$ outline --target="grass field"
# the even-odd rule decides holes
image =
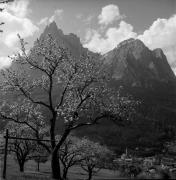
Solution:
[[[14,161],[12,157],[8,156],[7,167],[7,180],[52,180],[51,175],[50,165],[50,161],[47,162],[43,164],[41,162],[40,167],[40,172],[37,172],[37,164],[33,161],[32,160],[28,161],[25,165],[25,171],[24,173],[20,173],[18,169],[18,164]],[[93,179],[98,180],[105,180],[123,179],[119,177],[119,173],[116,171],[114,171],[106,169],[102,169],[98,174],[93,177]],[[78,166],[75,166],[71,168],[68,175],[69,180],[84,180],[87,178],[87,174]],[[1,156],[1,162],[0,160],[1,166],[1,175],[2,173],[2,169],[3,159]]]

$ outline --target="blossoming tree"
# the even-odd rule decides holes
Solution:
[[[18,68],[10,68],[3,71],[4,83],[2,87],[3,90],[8,93],[12,92],[17,97],[22,97],[33,105],[38,106],[44,110],[48,116],[44,116],[45,121],[47,122],[49,126],[51,145],[51,152],[52,156],[51,161],[52,174],[54,179],[62,179],[61,174],[59,158],[59,150],[69,134],[74,130],[81,127],[97,124],[101,119],[106,118],[114,120],[118,124],[119,120],[125,120],[130,118],[130,114],[133,112],[136,103],[128,97],[121,97],[119,92],[108,87],[109,76],[108,71],[102,60],[100,60],[99,56],[91,56],[87,53],[76,59],[69,54],[68,50],[62,47],[53,39],[51,35],[48,35],[47,37],[36,41],[33,48],[28,53],[26,50],[26,43],[20,36],[21,48],[21,52],[12,58]],[[64,125],[60,140],[56,142],[55,138],[56,134],[56,123],[64,119]]]

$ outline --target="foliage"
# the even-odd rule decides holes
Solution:
[[[40,171],[40,163],[44,163],[48,161],[48,158],[50,154],[48,152],[44,147],[36,143],[36,145],[34,151],[32,152],[30,156],[31,156],[31,160],[32,158],[37,164],[37,170]]]
[[[105,168],[108,163],[112,162],[113,156],[113,152],[108,149],[107,147],[103,146],[98,143],[93,142],[86,138],[83,138],[80,143],[82,147],[82,153],[81,155],[83,160],[82,160],[80,164],[81,164],[82,169],[88,173],[88,178],[89,180],[93,177],[91,176],[95,174],[102,168]]]
[[[24,171],[24,166],[25,162],[29,160],[30,158],[30,154],[34,151],[36,144],[35,142],[31,141],[22,140],[18,139],[10,139],[9,146],[9,151],[11,152],[15,155],[15,159],[16,159],[19,165],[20,169],[20,171]],[[9,135],[12,137],[20,138],[24,138],[28,137],[28,138],[32,137],[32,135],[31,131],[28,127],[28,126],[23,125],[13,122],[9,122],[6,127],[7,127],[9,131]]]
[[[46,150],[45,148],[44,148],[40,145],[36,145],[34,152],[31,154],[31,159],[33,159],[37,162],[41,163],[45,163],[48,159],[49,154]]]
[[[63,167],[63,179],[67,179],[67,175],[69,168],[75,165],[80,165],[83,169],[85,171],[90,175],[91,173],[91,176],[97,173],[101,168],[105,168],[112,162],[113,156],[113,152],[112,152],[106,147],[92,141],[86,138],[82,138],[82,139],[72,136],[68,136],[66,140],[61,147],[59,151],[59,158],[62,163]],[[58,140],[62,137],[58,136],[55,138]]]
[[[63,167],[63,179],[67,179],[67,175],[68,171],[72,166],[80,164],[84,157],[82,157],[82,152],[83,148],[82,146],[81,139],[78,138],[73,136],[68,136],[64,143],[62,145],[58,153],[59,153],[59,158],[62,163]],[[62,137],[58,136],[57,135],[56,140],[58,140]]]
[[[17,64],[18,69],[9,68],[3,71],[4,82],[2,89],[7,93],[15,93],[19,97],[23,97],[28,103],[28,101],[35,107],[41,106],[43,108],[49,113],[49,119],[45,116],[45,121],[48,120],[52,151],[52,165],[53,177],[61,179],[59,171],[60,168],[58,158],[58,151],[72,130],[74,130],[80,127],[93,125],[98,123],[101,119],[106,118],[110,119],[120,125],[122,121],[130,119],[131,115],[135,111],[136,102],[129,97],[121,97],[120,91],[116,91],[109,88],[107,83],[109,78],[109,75],[106,68],[97,55],[97,57],[93,57],[88,54],[84,55],[76,59],[71,56],[68,51],[58,45],[58,43],[53,39],[51,35],[47,37],[36,41],[33,48],[26,54],[26,43],[20,36],[21,48],[21,52],[14,57],[13,58],[14,63]],[[63,133],[59,141],[56,144],[55,137],[55,133],[56,122],[62,119],[64,119]],[[37,91],[45,97],[43,99],[36,95]]]
[[[133,164],[127,163],[122,164],[124,165],[119,165],[119,166],[118,168],[121,175],[121,176],[130,177],[137,177],[142,171],[142,169],[141,164],[137,163],[131,163]]]
[[[34,135],[32,136],[33,138],[42,139],[46,136],[48,129],[48,127],[44,120],[44,119],[40,111],[40,106],[35,106],[37,105],[33,104],[28,100],[22,99],[20,98],[15,101],[16,102],[10,103],[4,101],[1,105],[0,108],[1,112],[0,113],[0,117],[11,122],[10,124],[14,122],[14,124],[19,124],[19,127],[26,127],[30,129],[30,134]],[[49,153],[50,149],[49,145],[40,141],[38,141],[39,144],[46,148]],[[6,126],[9,127],[10,127],[10,125]]]
[[[137,177],[137,179],[174,179],[176,178],[172,175],[171,174],[168,169],[164,169],[159,167],[160,168],[155,168],[151,169],[148,171],[142,171]]]

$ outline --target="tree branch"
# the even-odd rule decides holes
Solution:
[[[106,117],[106,115],[102,115],[98,117],[97,117],[91,122],[84,123],[80,123],[70,128],[70,130],[73,130],[83,126],[90,126],[98,123],[99,120]]]
[[[1,2],[0,0],[0,4],[5,3],[13,2],[15,0],[2,0]]]

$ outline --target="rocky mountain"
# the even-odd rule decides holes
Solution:
[[[117,87],[123,85],[125,91],[141,101],[142,101],[141,111],[147,116],[155,119],[171,121],[175,122],[176,114],[176,77],[168,63],[167,59],[162,50],[163,49],[157,49],[153,50],[153,51],[146,47],[144,43],[140,40],[131,38],[122,42],[115,48],[111,51],[107,53],[103,56],[104,63],[108,67],[111,74],[111,80],[110,85]]]
[[[53,38],[57,41],[60,46],[67,48],[74,57],[78,57],[88,51],[87,50],[87,49],[83,47],[80,41],[80,38],[75,35],[76,34],[71,33],[67,35],[64,34],[62,30],[58,28],[54,20],[51,24],[47,25],[43,33],[41,34],[40,39],[44,38],[49,34],[51,34]]]
[[[104,55],[105,63],[109,65],[110,71],[112,75],[112,79],[119,81],[125,85],[135,87],[152,88],[154,84],[156,81],[165,83],[174,82],[176,79],[174,74],[172,70],[167,61],[166,57],[161,49],[156,49],[152,51],[147,48],[142,41],[141,41],[137,39],[129,39],[120,43],[116,48]]]
[[[154,88],[155,82],[166,83],[172,83],[176,81],[176,78],[170,66],[169,65],[166,57],[161,49],[156,49],[152,51],[145,46],[143,42],[137,39],[132,39],[132,38],[122,42],[115,48],[111,51],[102,56],[102,58],[106,67],[107,65],[112,76],[112,80],[118,82],[122,83],[127,86],[149,88]],[[54,20],[51,24],[47,25],[43,33],[41,34],[40,39],[45,38],[47,34],[51,34],[56,41],[62,46],[68,49],[73,56],[77,58],[82,54],[87,53],[88,49],[83,47],[80,41],[79,37],[72,33],[65,35],[62,30],[58,28]],[[89,51],[93,56],[95,53]]]

